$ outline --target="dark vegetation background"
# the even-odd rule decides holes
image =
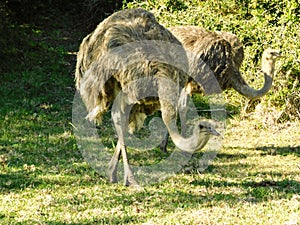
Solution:
[[[73,43],[79,44],[81,37],[91,31],[102,20],[116,10],[122,8],[122,0],[95,1],[65,0],[67,1],[57,0],[8,0],[0,2],[0,55],[1,59],[0,64],[0,73],[22,70],[34,67],[36,60],[33,51],[38,52],[41,44],[39,39],[41,35],[49,35],[55,29],[59,32],[63,32],[62,29],[69,25],[69,31],[76,33],[82,33],[76,40],[70,39],[69,41]],[[41,59],[43,56],[43,51],[39,52]]]

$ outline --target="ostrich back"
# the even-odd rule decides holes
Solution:
[[[161,77],[165,77],[173,81],[183,87],[187,81],[187,77],[182,70],[166,63],[171,61],[175,65],[187,66],[189,64],[184,60],[185,51],[181,44],[169,31],[159,24],[151,13],[143,9],[128,9],[113,14],[98,25],[94,31],[83,39],[77,57],[77,61],[75,77],[76,81],[76,86],[89,112],[93,111],[97,108],[93,119],[100,122],[102,117],[121,90],[129,97],[130,104],[139,104],[133,107],[132,113],[143,113],[148,115],[159,109],[158,86]],[[139,43],[144,43],[144,47],[148,45],[149,51],[146,52],[139,47]],[[167,48],[160,49],[161,43],[173,43]],[[178,98],[178,93],[173,91],[174,98]],[[132,115],[130,120],[135,120],[136,116]],[[143,78],[148,76],[147,83]],[[178,52],[178,47],[182,50]],[[173,50],[172,46],[176,46]]]
[[[236,35],[227,32],[217,31],[216,32],[208,31],[203,28],[195,26],[179,26],[177,27],[170,27],[169,29],[181,42],[186,49],[190,52],[192,56],[196,58],[191,61],[197,64],[191,65],[190,72],[195,74],[191,76],[201,76],[201,77],[205,76],[202,71],[203,69],[201,65],[205,64],[208,65],[211,70],[214,74],[222,90],[224,90],[233,87],[228,78],[232,75],[231,74],[232,70],[239,70],[244,57],[243,47]]]

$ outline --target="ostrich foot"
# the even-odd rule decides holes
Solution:
[[[127,186],[139,186],[136,180],[135,180],[133,175],[131,171],[127,171],[126,173],[125,171],[124,180],[124,185]]]
[[[124,185],[129,187],[131,190],[136,191],[144,191],[144,188],[139,185],[134,178],[133,175],[131,175],[125,174],[124,181]],[[128,172],[131,173],[131,172],[132,171]]]

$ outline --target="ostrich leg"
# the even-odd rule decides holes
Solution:
[[[118,141],[115,152],[109,164],[108,173],[109,178],[112,182],[116,182],[117,168],[119,159],[121,153],[123,158],[124,170],[124,184],[127,186],[138,186],[138,184],[135,180],[128,160],[126,147],[125,140],[125,135],[127,131],[128,124],[126,115],[129,115],[130,110],[131,106],[126,103],[126,97],[121,92],[115,100],[112,110],[112,116],[118,137]]]
[[[117,182],[117,169],[121,153],[120,143],[118,142],[116,149],[112,158],[109,164],[108,170],[107,171],[107,175],[110,182],[115,183]]]
[[[124,183],[127,187],[128,186],[138,185],[134,178],[132,171],[130,167],[128,159],[127,154],[126,146],[121,144],[118,140],[118,142],[114,154],[109,164],[108,171],[107,170],[108,177],[110,182],[115,183],[117,182],[117,169],[119,161],[122,152],[123,164],[124,162]]]
[[[124,185],[127,186],[138,186],[138,183],[135,181],[133,173],[130,167],[128,159],[127,154],[126,146],[121,144],[121,149],[123,161],[124,167]]]
[[[167,145],[169,137],[169,133],[167,132],[164,138],[160,144],[160,148],[162,152],[167,153],[168,153],[167,149]]]

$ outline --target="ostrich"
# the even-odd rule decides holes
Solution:
[[[193,37],[198,37],[199,40],[203,38],[212,38],[216,37],[215,34],[219,35],[218,36],[217,38],[222,38],[228,42],[230,44],[232,52],[232,58],[235,68],[239,70],[242,64],[242,62],[244,58],[244,51],[242,43],[240,41],[236,35],[232,33],[223,31],[214,31],[216,32],[209,31],[203,28],[195,26],[182,26],[178,27],[173,27],[169,28],[172,32],[173,30],[176,36],[177,32],[181,32],[181,29],[190,29]],[[187,85],[187,89],[189,93],[190,94],[199,94],[203,93],[203,89],[193,80],[190,80]],[[183,39],[187,42],[189,40],[185,39]]]
[[[190,73],[196,73],[195,77],[201,73],[201,67],[204,63],[209,66],[214,73],[222,90],[233,88],[241,94],[250,99],[254,99],[259,98],[266,94],[271,89],[276,59],[277,60],[280,56],[280,51],[278,50],[268,48],[263,52],[262,59],[262,71],[264,75],[265,82],[262,88],[258,90],[251,88],[242,77],[239,70],[244,57],[243,47],[236,35],[226,32],[220,31],[212,32],[196,26],[180,26],[168,28],[172,33],[183,45],[186,50],[191,52],[199,59],[193,60],[197,62],[196,65],[191,65]]]
[[[138,186],[129,163],[127,155],[125,136],[127,131],[140,128],[146,116],[153,114],[157,109],[161,111],[163,121],[166,126],[172,140],[178,148],[189,152],[203,148],[208,141],[210,135],[220,135],[207,123],[198,123],[194,128],[193,134],[187,138],[181,136],[177,129],[176,120],[179,100],[185,97],[184,88],[188,81],[188,77],[182,68],[188,64],[184,49],[181,44],[169,31],[159,24],[151,13],[143,9],[127,9],[113,14],[100,23],[94,31],[83,39],[78,53],[75,76],[76,86],[87,109],[88,113],[87,118],[100,124],[102,116],[112,104],[112,116],[118,137],[116,148],[108,167],[107,175],[111,182],[117,182],[117,168],[119,159],[122,154],[124,169],[124,185],[129,186]],[[129,114],[129,121],[126,120]]]
[[[194,26],[178,26],[168,28],[171,32],[182,44],[187,51],[192,53],[190,61],[190,73],[191,77],[198,79],[198,82],[191,78],[185,88],[189,94],[211,94],[215,91],[209,88],[209,84],[205,85],[206,88],[199,85],[199,80],[201,81],[200,84],[204,84],[211,79],[201,79],[206,74],[203,74],[203,66],[208,65],[213,72],[222,90],[233,88],[241,94],[250,99],[256,99],[261,97],[269,91],[272,85],[273,78],[276,59],[280,56],[280,51],[278,50],[268,48],[263,52],[262,59],[262,71],[264,75],[265,82],[262,88],[258,90],[251,88],[244,80],[239,71],[244,57],[244,52],[243,47],[237,36],[231,33],[222,31],[208,31],[200,27]],[[163,152],[167,152],[166,148],[168,137],[167,135],[160,146],[160,147]],[[185,118],[185,108],[181,113],[181,119]]]

